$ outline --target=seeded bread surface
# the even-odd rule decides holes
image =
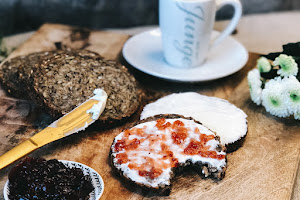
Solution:
[[[56,50],[58,51],[41,52],[17,57],[5,63],[2,68],[0,78],[5,84],[8,92],[15,94],[14,97],[23,98],[29,96],[35,103],[55,117],[59,117],[67,113],[94,95],[93,92],[95,88],[101,88],[105,90],[108,95],[107,105],[99,120],[108,124],[112,124],[130,116],[138,109],[141,99],[141,91],[134,77],[129,73],[125,67],[113,61],[103,59],[99,54],[86,50]]]
[[[98,58],[102,57],[98,54],[87,50],[59,50],[55,51],[49,51],[34,53],[30,54],[26,56],[21,56],[34,61],[32,64],[30,62],[26,62],[23,66],[24,67],[19,67],[18,72],[19,73],[18,80],[22,85],[27,87],[26,88],[27,92],[29,92],[29,96],[33,94],[32,90],[33,80],[33,76],[42,66],[43,68],[42,63],[47,61],[50,59],[55,59],[56,57],[60,57],[65,56],[66,58],[71,56],[75,54],[78,54],[84,56],[88,56],[91,58]]]
[[[50,113],[55,116],[59,116],[67,113],[82,103],[87,99],[93,96],[94,89],[101,88],[105,90],[108,95],[106,107],[99,119],[103,121],[120,120],[123,118],[128,117],[136,111],[140,102],[138,85],[134,77],[129,73],[125,67],[118,64],[114,61],[110,61],[93,55],[83,54],[77,51],[71,51],[73,52],[60,53],[42,62],[40,67],[32,74],[31,78],[33,89],[32,99],[41,106],[45,108]]]

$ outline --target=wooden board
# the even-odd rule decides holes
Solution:
[[[92,126],[85,131],[52,143],[31,154],[35,156],[42,156],[48,159],[54,158],[77,161],[92,167],[102,175],[105,185],[104,193],[101,199],[222,199],[266,199],[275,200],[290,199],[299,196],[292,191],[299,191],[299,185],[296,180],[300,154],[300,123],[292,119],[281,119],[271,116],[261,107],[254,104],[250,100],[246,77],[247,72],[254,66],[258,55],[251,53],[247,65],[240,71],[228,77],[215,81],[191,84],[167,82],[145,74],[134,69],[127,64],[120,54],[123,44],[130,36],[108,32],[84,30],[61,25],[45,24],[34,35],[10,56],[11,57],[37,51],[54,49],[58,46],[64,46],[76,48],[85,48],[98,52],[107,58],[121,60],[136,77],[146,92],[146,97],[141,108],[127,123],[108,130],[101,130],[101,127]],[[202,179],[194,172],[185,172],[174,179],[173,186],[170,196],[158,196],[148,193],[144,193],[138,188],[125,186],[121,180],[113,174],[108,162],[109,150],[114,137],[124,129],[137,120],[143,105],[165,95],[175,92],[184,92],[187,91],[195,91],[206,95],[220,97],[228,100],[245,111],[248,116],[249,129],[244,145],[235,152],[228,154],[228,167],[225,178],[219,182],[215,182],[209,179]],[[0,155],[36,133],[38,129],[50,123],[52,119],[28,101],[10,98],[2,89],[0,95]],[[2,189],[7,178],[8,172],[12,165],[0,171],[0,200],[2,196]]]

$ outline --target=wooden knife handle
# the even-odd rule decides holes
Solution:
[[[56,128],[48,127],[33,136],[29,139],[18,145],[6,153],[1,156],[0,157],[0,169],[1,169],[19,159],[37,149],[49,143],[64,137],[63,133],[62,128]]]
[[[30,153],[38,148],[37,144],[36,146],[30,139],[23,142],[12,149],[1,156],[0,157],[0,169],[1,169],[12,163],[17,160]]]

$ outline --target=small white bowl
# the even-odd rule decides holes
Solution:
[[[94,187],[94,192],[93,190],[90,194],[90,200],[99,200],[103,193],[104,189],[104,183],[102,177],[93,169],[88,166],[77,162],[64,160],[58,160],[61,162],[67,167],[70,168],[75,168],[73,167],[79,168],[82,170],[84,175],[89,175],[91,178],[92,183]],[[3,192],[4,198],[5,200],[9,200],[8,196],[9,192],[9,188],[8,187],[9,181],[7,180],[6,184],[5,184]]]

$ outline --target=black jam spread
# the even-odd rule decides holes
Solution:
[[[46,161],[45,159],[41,158],[34,158],[26,157],[21,163],[14,167],[10,172],[8,176],[9,180],[9,199],[12,200],[81,200],[87,200],[91,197],[89,195],[94,189],[90,177],[84,175],[81,169],[77,168],[68,168],[62,163],[54,159]]]

